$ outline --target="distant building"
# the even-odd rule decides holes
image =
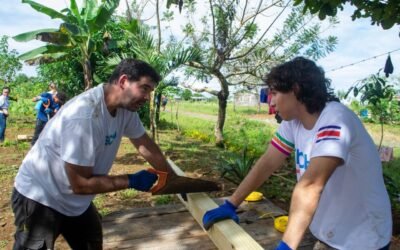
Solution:
[[[234,101],[235,105],[240,106],[258,106],[259,104],[259,94],[255,93],[247,92],[238,92],[234,94]]]

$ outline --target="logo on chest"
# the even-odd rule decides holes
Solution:
[[[107,146],[112,144],[115,139],[116,139],[117,135],[116,130],[114,133],[110,135],[106,135],[105,140],[105,145]]]
[[[295,156],[296,161],[296,165],[299,169],[306,170],[310,162],[309,157],[306,153],[302,152],[298,149],[296,149],[296,158]]]

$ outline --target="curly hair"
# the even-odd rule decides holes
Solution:
[[[312,114],[322,111],[328,101],[340,101],[333,93],[333,91],[330,87],[330,79],[325,78],[325,74],[324,70],[311,60],[301,57],[297,57],[289,61],[272,68],[270,72],[263,77],[263,81],[269,86],[269,88],[280,92],[287,93],[293,90],[297,99],[306,106],[307,111]]]

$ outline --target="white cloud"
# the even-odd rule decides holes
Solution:
[[[336,50],[318,62],[325,70],[327,77],[332,80],[332,86],[336,89],[346,90],[357,81],[377,72],[384,67],[388,55],[384,53],[400,48],[399,28],[395,27],[389,30],[384,30],[379,26],[372,26],[369,19],[358,19],[354,21],[351,20],[352,8],[346,6],[345,11],[339,13],[338,16],[340,23],[336,28],[329,30],[330,34],[337,36],[339,41]],[[400,50],[391,54],[392,62],[394,66],[394,73],[399,75],[400,63]],[[355,64],[352,66],[348,66],[338,69],[342,66],[350,64]]]

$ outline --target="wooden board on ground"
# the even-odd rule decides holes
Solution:
[[[17,135],[17,141],[31,141],[33,139],[33,135]]]
[[[189,250],[218,249],[208,236],[206,232],[202,229],[183,205],[178,204],[176,205],[170,205],[145,208],[137,208],[107,215],[103,219],[104,249],[161,249],[165,250],[174,249],[191,249]],[[265,199],[261,201],[253,203],[243,203],[238,212],[241,221],[240,226],[256,241],[265,249],[273,249],[281,238],[282,234],[274,229],[272,216],[280,215],[286,213]],[[298,249],[305,250],[312,249],[312,245],[315,240],[308,234],[303,241],[302,246]],[[217,204],[223,200],[215,200]]]

